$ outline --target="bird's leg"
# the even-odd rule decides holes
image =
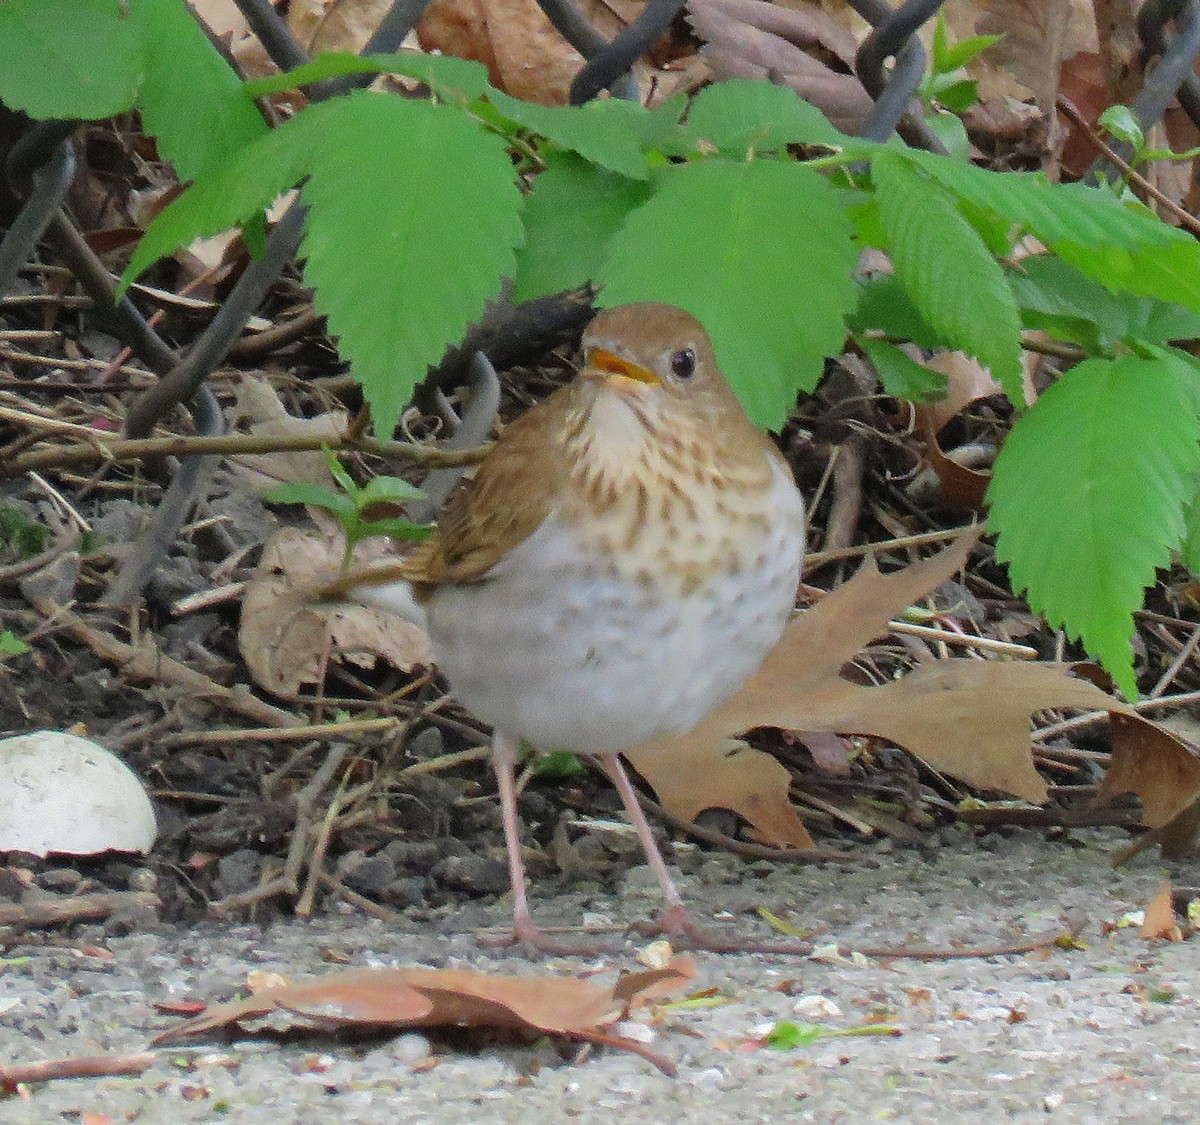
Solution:
[[[493,732],[492,763],[497,780],[513,903],[514,934],[518,940],[533,942],[538,938],[544,936],[533,921],[527,898],[525,867],[521,851],[520,826],[517,808],[515,780],[515,766],[520,746],[520,740],[497,729]]]
[[[515,940],[540,951],[565,955],[594,956],[611,950],[592,941],[576,942],[551,937],[541,930],[533,920],[527,897],[525,864],[522,856],[515,781],[515,766],[520,747],[519,739],[497,729],[493,733],[492,761],[497,780],[513,901],[513,936]],[[511,940],[499,944],[511,944]]]
[[[601,759],[621,798],[626,811],[632,822],[649,864],[661,887],[667,905],[656,926],[669,937],[694,936],[696,930],[654,837],[653,832],[618,754],[604,754]]]

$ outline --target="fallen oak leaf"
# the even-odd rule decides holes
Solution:
[[[1129,708],[1092,684],[1073,676],[1067,664],[1037,664],[957,659],[933,662],[881,687],[864,687],[841,678],[841,667],[887,627],[888,621],[961,569],[981,533],[972,530],[940,553],[885,576],[869,557],[854,578],[788,624],[778,645],[746,686],[688,733],[641,744],[626,755],[672,814],[690,818],[697,806],[730,808],[749,821],[764,838],[772,839],[772,828],[758,821],[761,807],[779,809],[786,800],[788,780],[779,775],[774,791],[747,801],[745,788],[731,789],[729,770],[722,767],[728,738],[757,727],[873,735],[902,746],[937,769],[982,788],[998,789],[1033,802],[1045,801],[1047,789],[1033,765],[1028,724],[1033,713],[1052,708],[1121,711]],[[758,751],[747,751],[746,764],[754,763]]]
[[[483,1027],[537,1035],[548,1034],[612,1045],[639,1054],[670,1074],[673,1066],[634,1041],[607,1030],[632,1007],[684,989],[694,980],[694,965],[687,958],[674,958],[665,968],[624,975],[612,987],[570,977],[512,976],[451,969],[364,969],[350,970],[267,989],[241,1000],[215,1005],[203,1014],[167,1029],[151,1042],[155,1047],[268,1016],[294,1017],[289,1022],[328,1032],[358,1029],[373,1032],[399,1028],[449,1026]]]
[[[1132,792],[1140,798],[1143,810],[1142,819],[1146,827],[1155,828],[1165,826],[1200,795],[1200,757],[1183,739],[1136,713],[1111,715],[1112,759],[1097,795],[1097,801],[1107,801],[1120,794]]]

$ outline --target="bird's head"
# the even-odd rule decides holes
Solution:
[[[740,409],[717,363],[710,338],[700,323],[687,312],[672,306],[648,302],[624,305],[605,310],[594,319],[583,335],[583,366],[579,374],[579,395],[592,409],[594,423],[601,424],[626,414],[653,429],[660,424],[691,417],[698,420],[727,415],[731,407],[740,414]]]

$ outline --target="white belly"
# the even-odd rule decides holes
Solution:
[[[573,534],[553,515],[480,584],[438,587],[425,605],[435,656],[457,699],[480,718],[541,748],[597,753],[623,749],[660,734],[688,730],[745,683],[777,641],[793,605],[804,547],[803,508],[793,484],[780,473],[776,517],[759,534],[751,564],[736,574],[721,574],[678,602],[663,603],[660,592],[623,581],[583,553]]]

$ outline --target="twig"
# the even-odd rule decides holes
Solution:
[[[367,914],[391,925],[397,925],[402,919],[401,915],[352,890],[343,883],[323,870],[318,870],[317,875],[319,883],[332,891],[346,902]]]
[[[0,1090],[13,1088],[19,1085],[45,1082],[56,1079],[86,1077],[134,1076],[142,1074],[154,1064],[157,1056],[151,1053],[125,1055],[114,1054],[110,1055],[82,1056],[35,1062],[0,1065]]]
[[[969,647],[1021,659],[1036,659],[1039,655],[1037,650],[1032,647],[1004,641],[925,626],[896,621],[890,621],[888,627],[891,632],[904,634],[925,639],[936,640],[947,645]]]
[[[26,471],[102,462],[131,461],[169,456],[237,455],[288,452],[319,451],[324,445],[336,450],[352,450],[425,466],[448,467],[478,464],[487,451],[487,446],[471,449],[450,451],[408,442],[380,442],[363,438],[352,441],[341,437],[314,437],[310,435],[264,435],[176,436],[153,438],[100,440],[95,431],[86,430],[93,443],[39,450],[10,459],[0,466],[0,478],[17,476]]]
[[[161,900],[152,892],[112,892],[81,895],[54,901],[40,901],[12,904],[0,902],[0,926],[22,927],[56,925],[84,920],[101,920],[117,912],[134,907],[147,907],[155,909],[161,906]]]
[[[404,725],[404,720],[393,718],[378,718],[317,724],[300,724],[284,728],[267,729],[251,728],[246,729],[185,731],[167,735],[156,741],[156,745],[166,748],[184,746],[214,744],[221,745],[245,742],[274,742],[316,740],[328,740],[333,738],[379,731],[385,732]]]
[[[1037,743],[1052,737],[1086,728],[1107,720],[1110,711],[1094,711],[1052,724],[1035,732],[1032,737]],[[1200,690],[1172,695],[1145,699],[1132,704],[1132,709],[1140,714],[1176,707],[1190,706],[1200,703]],[[1097,755],[1103,760],[1107,760],[1108,755]]]
[[[170,606],[170,612],[173,617],[181,617],[196,612],[212,608],[238,599],[248,585],[247,581],[239,581],[193,594],[179,599]]]
[[[1148,698],[1153,699],[1160,698],[1174,680],[1183,666],[1193,657],[1200,642],[1200,626],[1196,626],[1170,665],[1164,672],[1154,687],[1148,694]]]
[[[970,527],[958,527],[923,533],[871,543],[849,546],[827,551],[814,552],[806,555],[803,561],[803,570],[808,571],[831,561],[862,556],[869,553],[880,554],[891,551],[940,543],[950,539],[955,539],[967,531]]]
[[[166,655],[151,640],[142,640],[135,647],[93,628],[75,614],[46,597],[34,597],[32,603],[38,612],[72,634],[102,659],[118,667],[123,674],[141,680],[174,684],[183,688],[190,696],[205,698],[266,726],[274,728],[297,726],[303,721],[296,715],[261,701],[245,687],[226,688],[203,674]]]
[[[1125,175],[1128,179],[1168,211],[1186,229],[1195,236],[1200,236],[1200,221],[1163,193],[1135,169],[1098,135],[1086,119],[1069,99],[1061,95],[1056,100],[1056,108],[1083,132],[1090,144]]]

